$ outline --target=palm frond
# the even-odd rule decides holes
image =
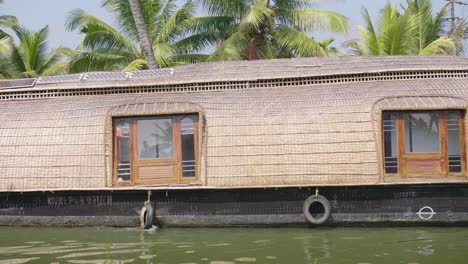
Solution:
[[[0,39],[0,56],[8,57],[10,55],[12,44],[13,46],[13,41],[11,37],[9,36],[5,36],[1,38]]]
[[[289,22],[301,31],[305,32],[318,31],[345,32],[347,31],[347,21],[348,19],[344,16],[335,12],[319,9],[302,9],[298,10],[288,10],[288,16]]]
[[[204,62],[208,61],[208,59],[210,55],[204,54],[183,54],[185,55],[180,55],[174,56],[173,61],[171,64],[171,66],[172,66],[197,63]]]
[[[243,0],[196,0],[201,4],[202,8],[210,14],[217,15],[224,15],[233,17],[240,20],[242,16],[248,8],[248,4],[250,4],[250,0],[248,3]]]
[[[156,61],[161,68],[167,67],[170,66],[170,62],[174,59],[173,58],[175,52],[174,49],[169,43],[165,42],[163,43],[159,43],[153,44],[153,48],[155,56]]]
[[[330,46],[334,41],[336,39],[332,38],[328,38],[320,41],[318,43],[320,46],[325,52],[328,56],[336,56],[338,53],[338,49],[335,47]]]
[[[266,25],[270,25],[273,23],[275,14],[273,10],[267,6],[265,0],[260,0],[252,2],[253,3],[248,10],[244,15],[241,20],[239,25],[241,30],[249,31],[254,33],[263,31],[265,29],[261,28]]]
[[[239,26],[233,17],[227,16],[196,16],[190,18],[186,20],[186,24],[184,29],[180,33],[189,35],[195,33],[195,34],[202,33],[211,34],[216,36],[219,42],[226,39],[233,34],[238,30]]]
[[[376,31],[369,13],[367,9],[363,7],[362,12],[362,14],[366,24],[366,29],[360,26],[358,27],[358,31],[362,39],[362,41],[367,50],[368,55],[382,55],[382,48]]]
[[[59,61],[52,64],[50,65],[39,75],[44,76],[48,76],[61,74],[65,74],[68,72],[69,62],[70,61]]]
[[[194,10],[194,6],[191,1],[187,1],[184,5],[176,10],[167,20],[162,27],[158,34],[153,41],[153,45],[156,43],[166,42],[170,40],[172,36],[173,36],[182,28],[186,25],[186,20],[192,17]]]
[[[38,31],[34,32],[22,27],[15,28],[14,31],[19,40],[19,45],[13,49],[12,56],[13,63],[16,69],[20,72],[27,72],[27,76],[33,76],[44,63],[47,55],[47,46],[46,42],[48,31],[47,26]]]
[[[419,54],[422,55],[451,55],[455,53],[457,48],[455,42],[451,39],[447,37],[440,37],[440,38],[434,41],[421,50]]]
[[[209,57],[207,61],[228,61],[239,60],[243,59],[242,53],[245,51],[248,46],[248,38],[242,32],[238,31],[230,37],[221,43]]]
[[[379,12],[381,12],[381,16],[377,25],[377,29],[378,28],[380,33],[387,31],[387,29],[392,27],[393,24],[401,14],[398,11],[396,6],[392,6],[389,1],[387,2],[383,9]]]
[[[383,48],[384,54],[389,55],[405,55],[409,54],[414,53],[414,46],[410,44],[413,42],[414,35],[413,34],[416,28],[418,23],[415,18],[407,15],[400,16],[387,28],[385,32],[381,32],[381,41],[383,44]]]
[[[9,62],[12,68],[12,71],[15,76],[21,76],[22,74],[23,73],[28,71],[29,70],[27,66],[26,67],[25,59],[19,50],[17,46],[13,46],[11,52],[11,54]]]
[[[367,54],[363,47],[361,46],[357,40],[348,40],[343,43],[344,46],[350,48],[350,50],[353,55],[362,56],[366,55]]]
[[[273,48],[270,42],[264,39],[262,42],[262,44],[257,46],[257,53],[259,58],[266,59],[271,59],[275,58],[275,53]]]
[[[63,47],[59,47],[59,48],[52,50],[49,54],[45,60],[45,62],[37,71],[39,75],[53,75],[57,74],[59,70],[64,69],[66,69],[59,66],[56,64],[63,65],[67,65],[68,67],[68,59],[69,59],[73,58],[75,54],[74,51],[68,48]],[[67,59],[66,61],[62,60]],[[66,62],[66,63],[62,63],[62,62]]]
[[[288,53],[294,54],[295,57],[303,57],[322,56],[326,56],[325,52],[320,45],[311,38],[307,36],[303,33],[299,31],[285,26],[280,26],[275,32],[273,36],[274,40],[274,44],[277,45],[279,51],[283,53],[286,51]]]
[[[91,72],[94,71],[109,71],[120,70],[126,67],[129,62],[127,57],[123,54],[117,54],[114,50],[104,49],[98,49],[96,50],[76,53],[70,62],[69,73]]]
[[[85,35],[83,42],[83,46],[89,50],[106,48],[111,49],[124,49],[131,53],[136,54],[139,52],[134,45],[134,44],[118,31],[103,21],[95,17],[80,9],[76,9],[70,12],[66,20],[66,26],[67,30],[74,30],[79,28]]]
[[[136,59],[128,64],[122,71],[135,71],[144,69],[148,69],[148,64],[146,60],[142,59]]]
[[[129,2],[128,0],[104,0],[103,5],[113,16],[114,24],[118,25],[118,30],[127,38],[132,42],[138,42],[138,36],[135,23]],[[163,7],[162,4],[163,2],[159,0],[139,0],[141,12],[145,23],[145,25],[149,32],[153,31],[154,26],[156,22],[158,14],[160,13]]]
[[[0,27],[2,27],[12,29],[17,28],[19,25],[16,17],[7,15],[1,15],[0,18]],[[10,37],[10,35],[4,31],[0,29],[0,39],[2,39],[6,37]]]
[[[151,31],[150,30],[150,34],[153,38],[157,36],[172,15],[174,11],[175,5],[174,6],[174,1],[170,0],[168,0],[161,8],[161,10],[157,17],[157,18]]]
[[[187,54],[195,52],[198,52],[211,47],[215,45],[219,39],[215,33],[208,32],[204,32],[206,33],[193,34],[185,38],[178,41],[173,44],[178,54]]]
[[[12,29],[17,28],[19,25],[17,18],[15,16],[5,15],[1,15],[0,18],[0,27],[4,27]]]

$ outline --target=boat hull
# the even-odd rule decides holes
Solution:
[[[306,187],[296,188],[232,189],[152,190],[151,202],[155,208],[156,223],[161,226],[298,226],[311,225],[303,215],[303,203],[310,196],[315,194],[316,189]],[[450,185],[420,185],[364,186],[342,187],[321,187],[318,192],[329,200],[331,207],[331,216],[322,226],[400,225],[468,225],[468,184],[452,184]],[[30,192],[26,193],[5,192],[0,194],[0,225],[67,226],[118,226],[127,227],[140,225],[140,212],[147,198],[147,191],[112,190],[101,191]]]

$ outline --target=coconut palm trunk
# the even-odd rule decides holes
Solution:
[[[155,58],[154,52],[152,46],[145,24],[140,8],[139,0],[129,0],[129,2],[134,19],[140,42],[147,62],[150,69],[154,69],[158,68]]]

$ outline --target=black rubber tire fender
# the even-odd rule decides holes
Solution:
[[[153,206],[149,203],[142,207],[140,214],[140,220],[141,228],[144,229],[148,229],[152,227],[154,222],[154,210]]]
[[[303,213],[305,217],[308,222],[315,225],[319,225],[324,223],[328,220],[331,215],[331,205],[327,198],[321,195],[312,195],[305,200],[303,204]],[[310,212],[310,207],[315,203],[320,203],[324,208],[324,213],[321,217],[317,218],[313,216]]]

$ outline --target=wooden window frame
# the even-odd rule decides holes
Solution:
[[[466,177],[467,166],[466,155],[465,122],[465,110],[453,109],[447,110],[419,110],[397,111],[382,111],[381,127],[382,163],[382,170],[385,177],[418,178],[424,177],[431,178],[462,177]],[[423,113],[434,112],[438,113],[439,127],[439,135],[440,153],[425,153],[421,152],[405,153],[405,127],[403,115],[411,113],[419,113]],[[448,150],[447,121],[446,112],[459,112],[459,120],[460,136],[459,140],[460,144],[460,150],[461,172],[449,172]],[[397,149],[398,173],[386,173],[385,164],[385,140],[383,115],[386,113],[391,113],[396,115],[396,133]],[[435,159],[437,155],[441,157],[441,173],[435,176],[430,173],[418,175],[408,175],[406,161],[407,163],[408,158],[421,159]]]
[[[155,115],[147,116],[125,117],[117,117],[112,119],[113,139],[113,186],[119,186],[150,185],[165,184],[174,184],[195,183],[200,181],[199,168],[199,113],[189,113],[191,114],[169,115]],[[164,118],[172,120],[173,157],[169,158],[138,159],[138,140],[137,121],[148,119],[164,119]],[[117,160],[119,153],[118,143],[116,131],[116,124],[121,121],[127,121],[130,125],[130,166],[131,170],[130,181],[118,181],[118,171]],[[194,144],[195,166],[195,176],[185,177],[182,174],[182,159],[181,130],[180,121],[185,118],[189,118],[193,120],[194,128]],[[151,166],[164,165],[174,165],[174,171],[172,177],[158,179],[158,180],[139,180],[138,167],[143,167],[146,165]]]

